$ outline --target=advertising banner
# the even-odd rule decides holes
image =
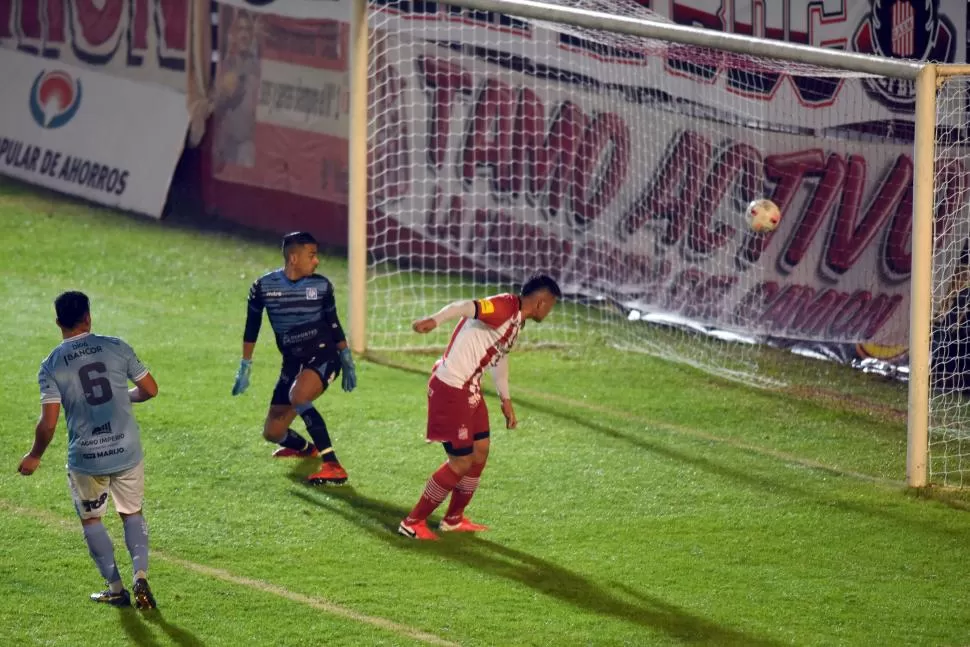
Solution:
[[[670,312],[706,324],[801,339],[899,344],[907,341],[913,170],[912,143],[782,132],[704,119],[636,95],[607,97],[568,78],[538,78],[526,64],[520,73],[430,43],[385,37],[378,39],[379,87],[370,175],[372,206],[380,215],[375,236],[387,244],[377,252],[407,263],[517,278],[539,269],[553,272],[574,291],[609,297],[642,312]],[[967,170],[958,158],[937,168],[942,187],[938,218],[954,224],[965,210],[960,197],[968,185]],[[742,214],[748,201],[763,197],[774,199],[784,215],[780,228],[771,235],[751,234]]]
[[[12,50],[49,60],[49,65],[67,65],[96,70],[109,75],[160,84],[185,93],[188,11],[190,0],[57,0],[0,0],[0,49]]]
[[[348,83],[347,26],[334,21],[301,21],[247,12],[226,5],[220,9],[220,61],[215,82],[213,164],[215,179],[282,191],[346,205],[348,152],[347,145],[349,88]]]
[[[99,203],[156,217],[161,216],[174,169],[181,153],[188,122],[183,94],[163,86],[144,84],[73,66],[52,63],[43,59],[7,50],[0,51],[0,173]]]

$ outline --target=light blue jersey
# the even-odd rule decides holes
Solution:
[[[127,470],[137,465],[143,459],[139,427],[135,419],[128,393],[128,381],[139,381],[149,372],[139,360],[131,347],[119,338],[86,333],[65,340],[55,348],[41,365],[38,377],[42,403],[60,403],[64,409],[68,433],[68,468],[76,472],[93,475],[105,475]]]

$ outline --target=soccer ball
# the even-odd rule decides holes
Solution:
[[[746,209],[746,215],[750,229],[757,233],[767,233],[773,231],[778,227],[781,217],[781,213],[779,207],[772,201],[768,199],[759,199],[751,202]]]

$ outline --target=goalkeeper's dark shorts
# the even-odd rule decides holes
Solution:
[[[327,353],[308,357],[284,357],[282,363],[280,374],[272,396],[271,405],[291,405],[289,391],[299,374],[305,370],[312,370],[320,377],[324,392],[340,373],[341,366],[338,356],[331,353]]]

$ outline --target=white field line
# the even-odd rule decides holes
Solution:
[[[267,581],[236,575],[226,570],[208,566],[173,556],[153,549],[151,555],[152,559],[164,562],[207,577],[280,597],[309,607],[328,614],[380,629],[430,645],[445,647],[460,647],[458,643],[452,642],[438,636],[383,618],[364,614],[331,602],[323,598],[306,595],[292,591]],[[0,510],[33,519],[57,530],[77,530],[81,526],[75,521],[69,521],[49,512],[21,507],[0,499]]]

